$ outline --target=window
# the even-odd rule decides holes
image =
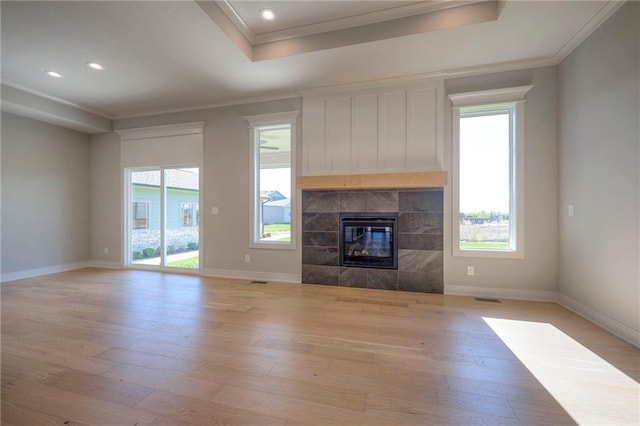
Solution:
[[[149,225],[149,202],[145,201],[134,201],[133,204],[133,229],[148,229]]]
[[[189,202],[181,202],[180,207],[181,226],[185,227],[192,226],[199,226],[199,208],[197,203]]]
[[[251,157],[251,232],[250,247],[290,249],[295,248],[294,227],[292,210],[295,206],[295,192],[294,188],[295,170],[296,120],[298,112],[283,113],[244,117],[250,123]]]
[[[450,95],[453,105],[453,149],[452,153],[453,179],[453,254],[460,256],[499,257],[524,257],[524,106],[524,98],[532,86],[521,87],[491,91]]]

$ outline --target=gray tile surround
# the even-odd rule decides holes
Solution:
[[[443,188],[342,191],[302,191],[302,282],[308,283],[391,290],[437,293],[443,293]],[[339,212],[383,212],[398,213],[398,270],[348,267],[340,266],[338,256]]]

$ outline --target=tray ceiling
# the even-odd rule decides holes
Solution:
[[[508,1],[504,2],[310,1],[280,2],[230,0],[226,2],[198,1],[172,1],[150,2],[128,1],[99,2],[89,1],[1,1],[1,75],[3,85],[88,111],[110,119],[260,100],[298,96],[307,89],[393,79],[462,75],[479,72],[556,64],[619,6],[619,2],[597,1]],[[272,27],[256,20],[256,8],[272,7],[278,16]],[[232,8],[247,28],[243,31],[225,8]],[[92,70],[84,64],[93,60],[105,66],[103,71]],[[64,78],[56,79],[45,74],[45,70],[59,71]],[[3,91],[3,109],[9,110],[5,101]]]

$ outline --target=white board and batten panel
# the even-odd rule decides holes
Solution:
[[[376,123],[378,119],[378,96],[374,94],[370,95],[355,96],[353,100],[353,109],[352,116],[353,142],[351,145],[353,160],[352,169],[357,172],[377,169],[378,165],[378,127],[371,124]]]
[[[331,126],[325,126],[326,143],[327,147],[326,152],[328,155],[327,161],[330,165],[332,170],[338,173],[344,173],[349,171],[351,166],[351,127],[352,119],[351,114],[352,110],[351,105],[352,99],[348,97],[338,97],[326,100],[326,123],[331,123]]]
[[[443,112],[443,90],[442,81],[409,85],[338,92],[309,94],[303,97],[303,166],[302,175],[307,176],[337,174],[443,170],[443,144],[442,140]]]
[[[379,129],[378,150],[378,164],[380,169],[385,171],[400,170],[406,170],[407,158],[407,110],[406,106],[407,91],[395,91],[382,94],[378,96],[379,106],[379,112],[378,125]]]

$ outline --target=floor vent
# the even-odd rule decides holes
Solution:
[[[500,303],[501,303],[501,301],[497,299],[489,298],[484,298],[476,297],[475,300],[483,302]]]
[[[268,282],[266,281],[259,281],[253,280],[255,281],[250,281],[250,283],[257,284],[268,284]]]

